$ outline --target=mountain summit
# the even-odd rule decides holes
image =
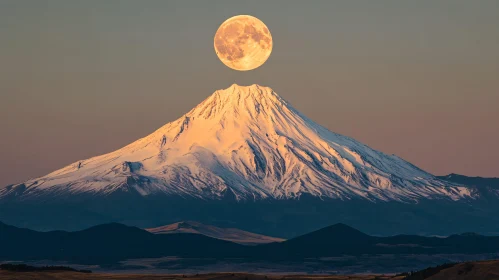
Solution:
[[[306,194],[314,197],[347,200],[358,198],[373,201],[416,201],[420,199],[447,198],[453,200],[473,197],[472,190],[439,179],[396,156],[378,152],[350,138],[331,132],[304,116],[270,88],[257,85],[241,86],[235,84],[226,89],[216,91],[199,105],[177,120],[167,124],[148,136],[111,153],[79,161],[45,176],[0,189],[0,199],[13,198],[27,200],[43,197],[86,195],[136,194],[142,196],[166,195],[209,200],[227,198],[233,198],[237,201],[271,199],[294,199]]]

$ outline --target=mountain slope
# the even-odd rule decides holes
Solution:
[[[441,199],[459,200],[476,196],[471,189],[441,180],[394,155],[387,155],[372,149],[350,138],[329,131],[301,114],[271,89],[257,85],[247,86],[234,85],[224,90],[218,90],[196,107],[177,120],[167,124],[148,136],[114,152],[75,163],[42,177],[0,189],[0,199],[29,200],[64,196],[68,197],[80,195],[105,196],[120,194],[142,196],[167,195],[187,198],[210,199],[233,198],[238,201],[247,200],[299,198],[305,194],[323,199],[328,198],[347,200],[358,198],[374,201],[416,201],[422,199]]]
[[[193,221],[187,221],[183,222],[179,222],[164,226],[145,229],[149,232],[156,234],[166,234],[189,233],[199,234],[214,238],[245,245],[253,245],[284,241],[284,239],[262,235],[245,231],[235,228],[224,228],[207,225]]]

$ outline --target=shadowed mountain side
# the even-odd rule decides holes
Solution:
[[[155,234],[168,234],[191,233],[201,234],[210,237],[245,245],[255,245],[276,242],[283,242],[285,239],[267,236],[245,231],[235,228],[223,228],[204,224],[194,221],[184,221],[164,226],[145,229],[148,231]]]
[[[470,177],[453,173],[448,175],[442,176],[436,176],[440,179],[471,187],[476,187],[482,189],[494,190],[499,195],[499,178],[494,178],[474,177]]]

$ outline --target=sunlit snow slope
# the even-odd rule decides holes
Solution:
[[[223,228],[204,224],[194,221],[184,221],[154,228],[149,228],[145,230],[155,234],[169,234],[188,233],[201,234],[210,237],[246,245],[255,245],[276,242],[281,242],[285,240],[281,238],[272,237],[254,233],[245,231],[235,228]]]
[[[69,195],[81,194],[110,195],[117,191],[135,193],[145,196],[159,194],[176,195],[206,199],[218,199],[229,196],[239,200],[299,198],[303,193],[322,198],[384,200],[413,201],[423,198],[447,198],[457,200],[473,196],[471,190],[441,180],[394,155],[386,155],[352,139],[329,131],[301,114],[270,88],[257,85],[239,86],[235,84],[224,90],[218,90],[196,107],[179,119],[165,125],[150,135],[114,152],[74,163],[43,177],[1,189],[0,196],[29,199],[40,196],[60,194]]]

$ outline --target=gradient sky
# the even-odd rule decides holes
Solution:
[[[2,0],[0,7],[0,185],[19,182],[42,175],[76,161],[115,150],[178,118],[217,89],[229,87],[233,83],[247,85],[255,83],[270,87],[310,118],[335,132],[350,136],[378,150],[399,156],[434,174],[441,175],[453,172],[472,176],[499,176],[499,1],[458,0],[438,1],[328,1],[276,1],[198,1],[52,0]],[[274,51],[265,65],[251,72],[236,72],[222,65],[213,49],[213,37],[219,25],[228,18],[238,14],[248,14],[258,17],[270,28],[274,41]]]

